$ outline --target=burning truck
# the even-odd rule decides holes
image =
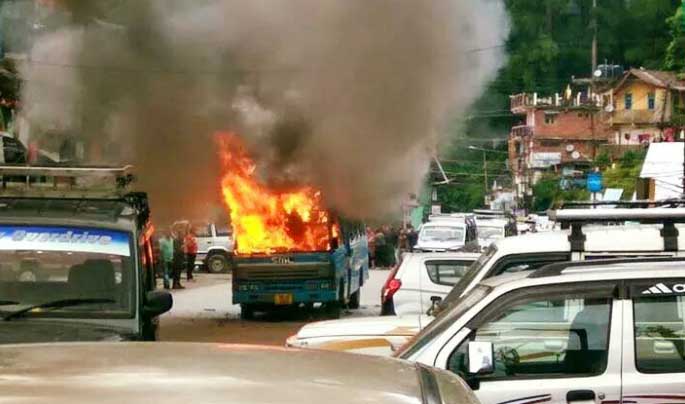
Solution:
[[[241,139],[234,134],[220,134],[219,139],[224,174],[221,183],[222,195],[230,213],[234,236],[233,303],[241,305],[241,319],[251,319],[256,311],[266,311],[278,306],[300,306],[311,307],[316,303],[322,303],[334,317],[338,316],[342,307],[358,308],[360,301],[360,289],[369,276],[368,247],[365,228],[362,223],[344,220],[326,209],[319,191],[309,186],[273,189],[262,182],[255,175],[256,167]]]

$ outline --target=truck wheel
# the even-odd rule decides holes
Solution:
[[[325,307],[326,311],[329,317],[336,319],[340,318],[342,313],[342,309],[344,305],[344,285],[341,280],[338,296],[338,301],[326,302]]]
[[[351,309],[359,309],[360,305],[360,301],[361,289],[363,282],[363,276],[364,275],[360,274],[360,280],[359,287],[356,292],[355,292],[350,296],[348,306]]]
[[[227,257],[222,253],[212,253],[207,259],[207,271],[210,273],[223,273],[228,271],[229,267],[229,262]]]
[[[241,312],[240,311],[240,316],[241,320],[252,320],[254,317],[254,308],[252,305],[246,304],[240,304]]]
[[[360,289],[359,289],[351,295],[349,300],[348,307],[351,309],[359,309],[360,305]]]

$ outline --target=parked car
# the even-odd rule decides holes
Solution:
[[[172,228],[180,231],[184,231],[190,226],[194,229],[198,245],[198,252],[195,263],[199,267],[206,269],[209,273],[222,273],[230,270],[232,261],[234,246],[234,239],[231,227],[227,224],[221,224],[210,222],[200,222],[178,221],[173,224]]]
[[[476,248],[478,243],[475,218],[471,215],[432,215],[427,223],[425,223],[420,227],[417,244],[414,248],[415,251],[434,252],[443,252],[463,250],[465,248]]]
[[[0,385],[3,401],[52,404],[109,403],[235,403],[373,403],[478,404],[474,395],[461,379],[443,371],[394,359],[369,357],[340,353],[293,350],[255,346],[243,346],[220,344],[156,343],[120,343],[116,344],[73,344],[19,345],[0,348]]]
[[[477,219],[478,243],[481,248],[486,248],[498,240],[509,236],[507,233],[509,222],[502,219],[489,218],[485,219]]]
[[[405,253],[400,264],[391,270],[381,292],[382,315],[403,315],[423,314],[427,312],[436,298],[444,298],[464,274],[470,265],[479,258],[479,254],[475,253]]]
[[[439,307],[440,310],[458,299],[484,279],[506,273],[534,269],[556,262],[594,260],[626,257],[675,256],[685,253],[685,227],[677,222],[685,222],[685,208],[659,208],[643,209],[569,209],[552,212],[552,218],[560,225],[574,230],[559,230],[541,233],[531,233],[516,237],[505,238],[491,245],[459,281]]]
[[[614,224],[620,220],[650,217],[649,221],[676,221],[685,218],[685,209],[631,209],[627,210],[574,210],[569,213],[558,211],[555,215],[559,221],[577,227],[575,236],[569,231],[557,231],[512,237],[500,240],[486,250],[459,280],[446,297],[427,316],[389,316],[376,329],[380,331],[375,334],[361,327],[369,327],[373,320],[360,323],[359,319],[349,319],[306,325],[298,333],[287,340],[287,345],[360,352],[381,355],[390,355],[403,339],[409,341],[411,332],[420,330],[428,325],[440,311],[447,309],[483,280],[498,275],[536,269],[548,264],[572,260],[579,261],[626,257],[670,257],[683,253],[677,246],[685,246],[685,228],[681,228],[680,235],[663,238],[661,226],[655,224],[610,226],[595,225],[604,221]],[[355,344],[346,344],[351,339]],[[572,214],[573,220],[567,216]]]
[[[389,356],[393,351],[407,342],[432,320],[432,316],[426,315],[436,298],[444,297],[468,266],[478,258],[478,254],[466,253],[411,253],[405,255],[401,264],[391,271],[382,293],[384,311],[398,312],[399,316],[389,315],[380,317],[354,318],[310,323],[301,328],[296,335],[291,336],[286,342],[286,346],[355,352],[374,355]]]
[[[443,312],[410,343],[397,353],[396,357],[448,370],[464,378],[483,403],[512,403],[669,402],[685,395],[685,260],[669,258],[632,259],[561,263],[548,265],[536,270],[502,274],[483,281]]]

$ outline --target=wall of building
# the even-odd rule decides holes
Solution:
[[[534,136],[538,137],[588,139],[592,139],[593,133],[593,119],[591,119],[591,112],[584,109],[570,109],[568,110],[538,110],[530,113],[535,115]],[[594,132],[596,138],[606,138],[605,134],[606,130],[601,120],[597,118],[594,121]],[[554,123],[546,123],[546,117],[554,116]]]
[[[660,89],[641,81],[631,81],[616,91],[614,95],[614,105],[615,111],[625,111],[625,97],[628,93],[632,94],[632,110],[648,110],[648,99],[650,93],[654,93],[656,98],[656,107],[655,111],[660,109],[664,105],[664,101],[667,95],[665,89]]]

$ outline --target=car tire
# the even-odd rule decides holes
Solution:
[[[254,319],[254,313],[255,311],[253,306],[249,304],[243,304],[245,303],[239,305],[241,310],[240,315],[241,320],[250,320]]]
[[[211,253],[207,258],[206,263],[207,273],[223,273],[228,272],[230,265],[229,259],[224,253],[216,252],[217,253]]]
[[[390,300],[383,303],[381,309],[381,316],[387,316],[396,315],[395,309],[394,306],[394,301]]]

